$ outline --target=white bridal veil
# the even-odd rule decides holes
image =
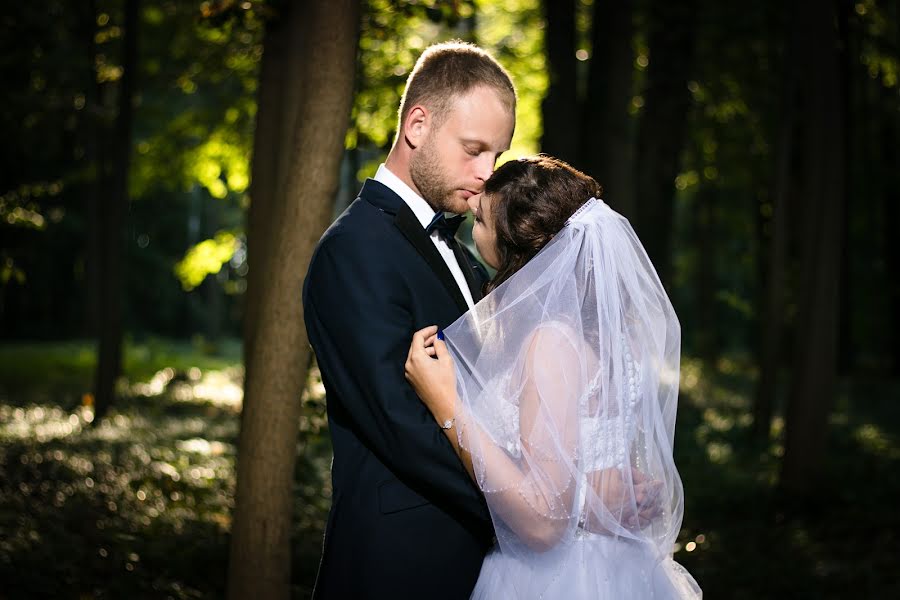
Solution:
[[[647,585],[660,597],[699,597],[699,590],[687,572],[672,561],[671,552],[683,518],[683,488],[672,458],[679,376],[680,326],[671,304],[647,256],[627,220],[593,197],[569,219],[566,225],[535,258],[444,331],[455,364],[459,399],[456,424],[461,445],[471,452],[476,477],[490,507],[501,555],[518,565],[507,570],[505,585],[529,592],[518,597],[557,597],[560,589],[579,595],[572,585],[593,589],[596,597],[605,597],[595,586],[605,587],[611,597],[646,597],[634,586]],[[560,577],[588,579],[558,589]]]

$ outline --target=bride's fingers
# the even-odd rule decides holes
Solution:
[[[430,337],[437,333],[438,328],[437,325],[429,325],[428,327],[424,327],[413,334],[413,344],[419,346],[425,346],[425,340]]]
[[[421,333],[423,339],[428,338],[436,334],[438,329],[438,325],[429,325],[428,327],[424,327],[416,332],[417,334]]]

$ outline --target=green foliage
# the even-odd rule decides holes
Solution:
[[[175,271],[185,290],[189,291],[195,288],[203,282],[207,275],[219,273],[223,264],[231,260],[240,243],[234,233],[228,232],[219,232],[214,238],[205,240],[195,245],[189,249],[184,258],[175,265]]]
[[[490,50],[509,72],[517,89],[518,98],[516,130],[509,152],[500,158],[502,162],[538,152],[542,131],[541,103],[548,87],[546,59],[544,51],[544,23],[541,15],[540,0],[516,0],[511,2],[479,3],[478,23],[475,34],[477,43]]]

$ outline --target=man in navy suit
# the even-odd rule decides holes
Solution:
[[[388,158],[350,206],[323,235],[312,258],[303,289],[304,320],[323,377],[334,456],[332,471],[333,493],[314,599],[407,598],[468,599],[494,533],[484,500],[437,424],[404,379],[404,364],[413,332],[429,325],[448,326],[480,299],[487,273],[453,234],[460,218],[446,218],[444,213],[465,214],[468,198],[481,192],[500,154],[509,148],[515,124],[515,90],[506,71],[482,49],[458,41],[430,47],[421,55],[408,79],[400,107],[398,134]]]

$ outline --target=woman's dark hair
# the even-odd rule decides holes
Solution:
[[[537,155],[505,163],[497,169],[485,184],[484,193],[493,197],[492,215],[494,220],[499,263],[496,275],[486,286],[485,292],[490,292],[510,277],[531,259],[561,230],[570,216],[591,197],[600,197],[602,188],[596,181],[563,161],[546,155]]]

